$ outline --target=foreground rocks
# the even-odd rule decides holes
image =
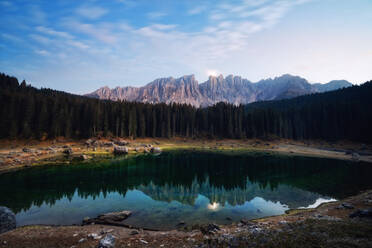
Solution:
[[[372,208],[368,208],[370,209],[357,210],[354,212],[350,214],[350,218],[360,217],[361,218],[372,218]]]
[[[115,246],[115,237],[113,235],[109,234],[107,234],[104,238],[100,240],[98,247],[99,248],[114,248]]]
[[[0,206],[0,234],[11,230],[16,228],[16,222],[15,215],[9,208],[2,206]]]

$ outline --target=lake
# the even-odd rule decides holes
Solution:
[[[81,223],[84,217],[95,217],[99,214],[116,211],[129,210],[134,213],[124,223],[139,227],[144,227],[165,230],[174,228],[182,220],[188,225],[209,223],[226,224],[237,222],[242,218],[251,219],[282,214],[289,209],[314,207],[323,202],[331,201],[356,194],[363,190],[372,188],[372,165],[367,163],[305,157],[276,155],[261,153],[231,153],[179,151],[175,152],[164,152],[159,155],[144,155],[112,158],[86,163],[75,162],[69,165],[57,165],[43,166],[0,174],[0,205],[9,207],[15,212],[18,226],[34,224],[68,225]]]

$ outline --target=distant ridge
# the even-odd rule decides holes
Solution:
[[[306,79],[296,76],[286,74],[279,77],[267,79],[254,83],[239,76],[228,75],[225,79],[221,74],[217,77],[211,75],[206,82],[199,84],[194,75],[188,75],[178,78],[169,77],[157,79],[142,87],[118,87],[111,89],[106,86],[84,96],[101,99],[134,101],[138,102],[155,103],[184,103],[199,107],[209,106],[219,102],[225,102],[235,104],[244,104],[259,101],[285,99],[308,94],[335,90],[352,86],[350,82],[343,80],[335,80],[325,84],[310,84]]]

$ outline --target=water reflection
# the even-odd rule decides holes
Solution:
[[[134,212],[132,217],[127,220],[128,224],[158,228],[171,228],[181,220],[189,224],[202,223],[212,221],[223,224],[243,218],[256,218],[283,213],[286,209],[313,206],[321,201],[342,198],[371,187],[372,183],[369,179],[372,169],[369,164],[357,163],[325,159],[277,156],[270,156],[263,154],[245,154],[233,155],[202,153],[177,152],[175,153],[164,153],[158,156],[147,155],[120,160],[63,166],[51,166],[24,170],[0,175],[0,204],[10,207],[17,215],[18,224],[78,224],[86,216],[93,217],[101,213],[126,209]]]

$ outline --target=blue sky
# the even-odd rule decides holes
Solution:
[[[194,73],[198,82],[204,82],[211,74],[240,75],[252,81],[257,81],[263,78],[273,77],[288,73],[304,77],[311,82],[327,82],[334,79],[345,79],[358,84],[372,79],[372,0],[224,0],[126,0],[98,1],[56,0],[52,1],[34,0],[0,0],[0,71],[26,80],[37,87],[47,87],[75,93],[87,93],[105,85],[112,87],[129,85],[140,86],[160,77],[177,77]]]

